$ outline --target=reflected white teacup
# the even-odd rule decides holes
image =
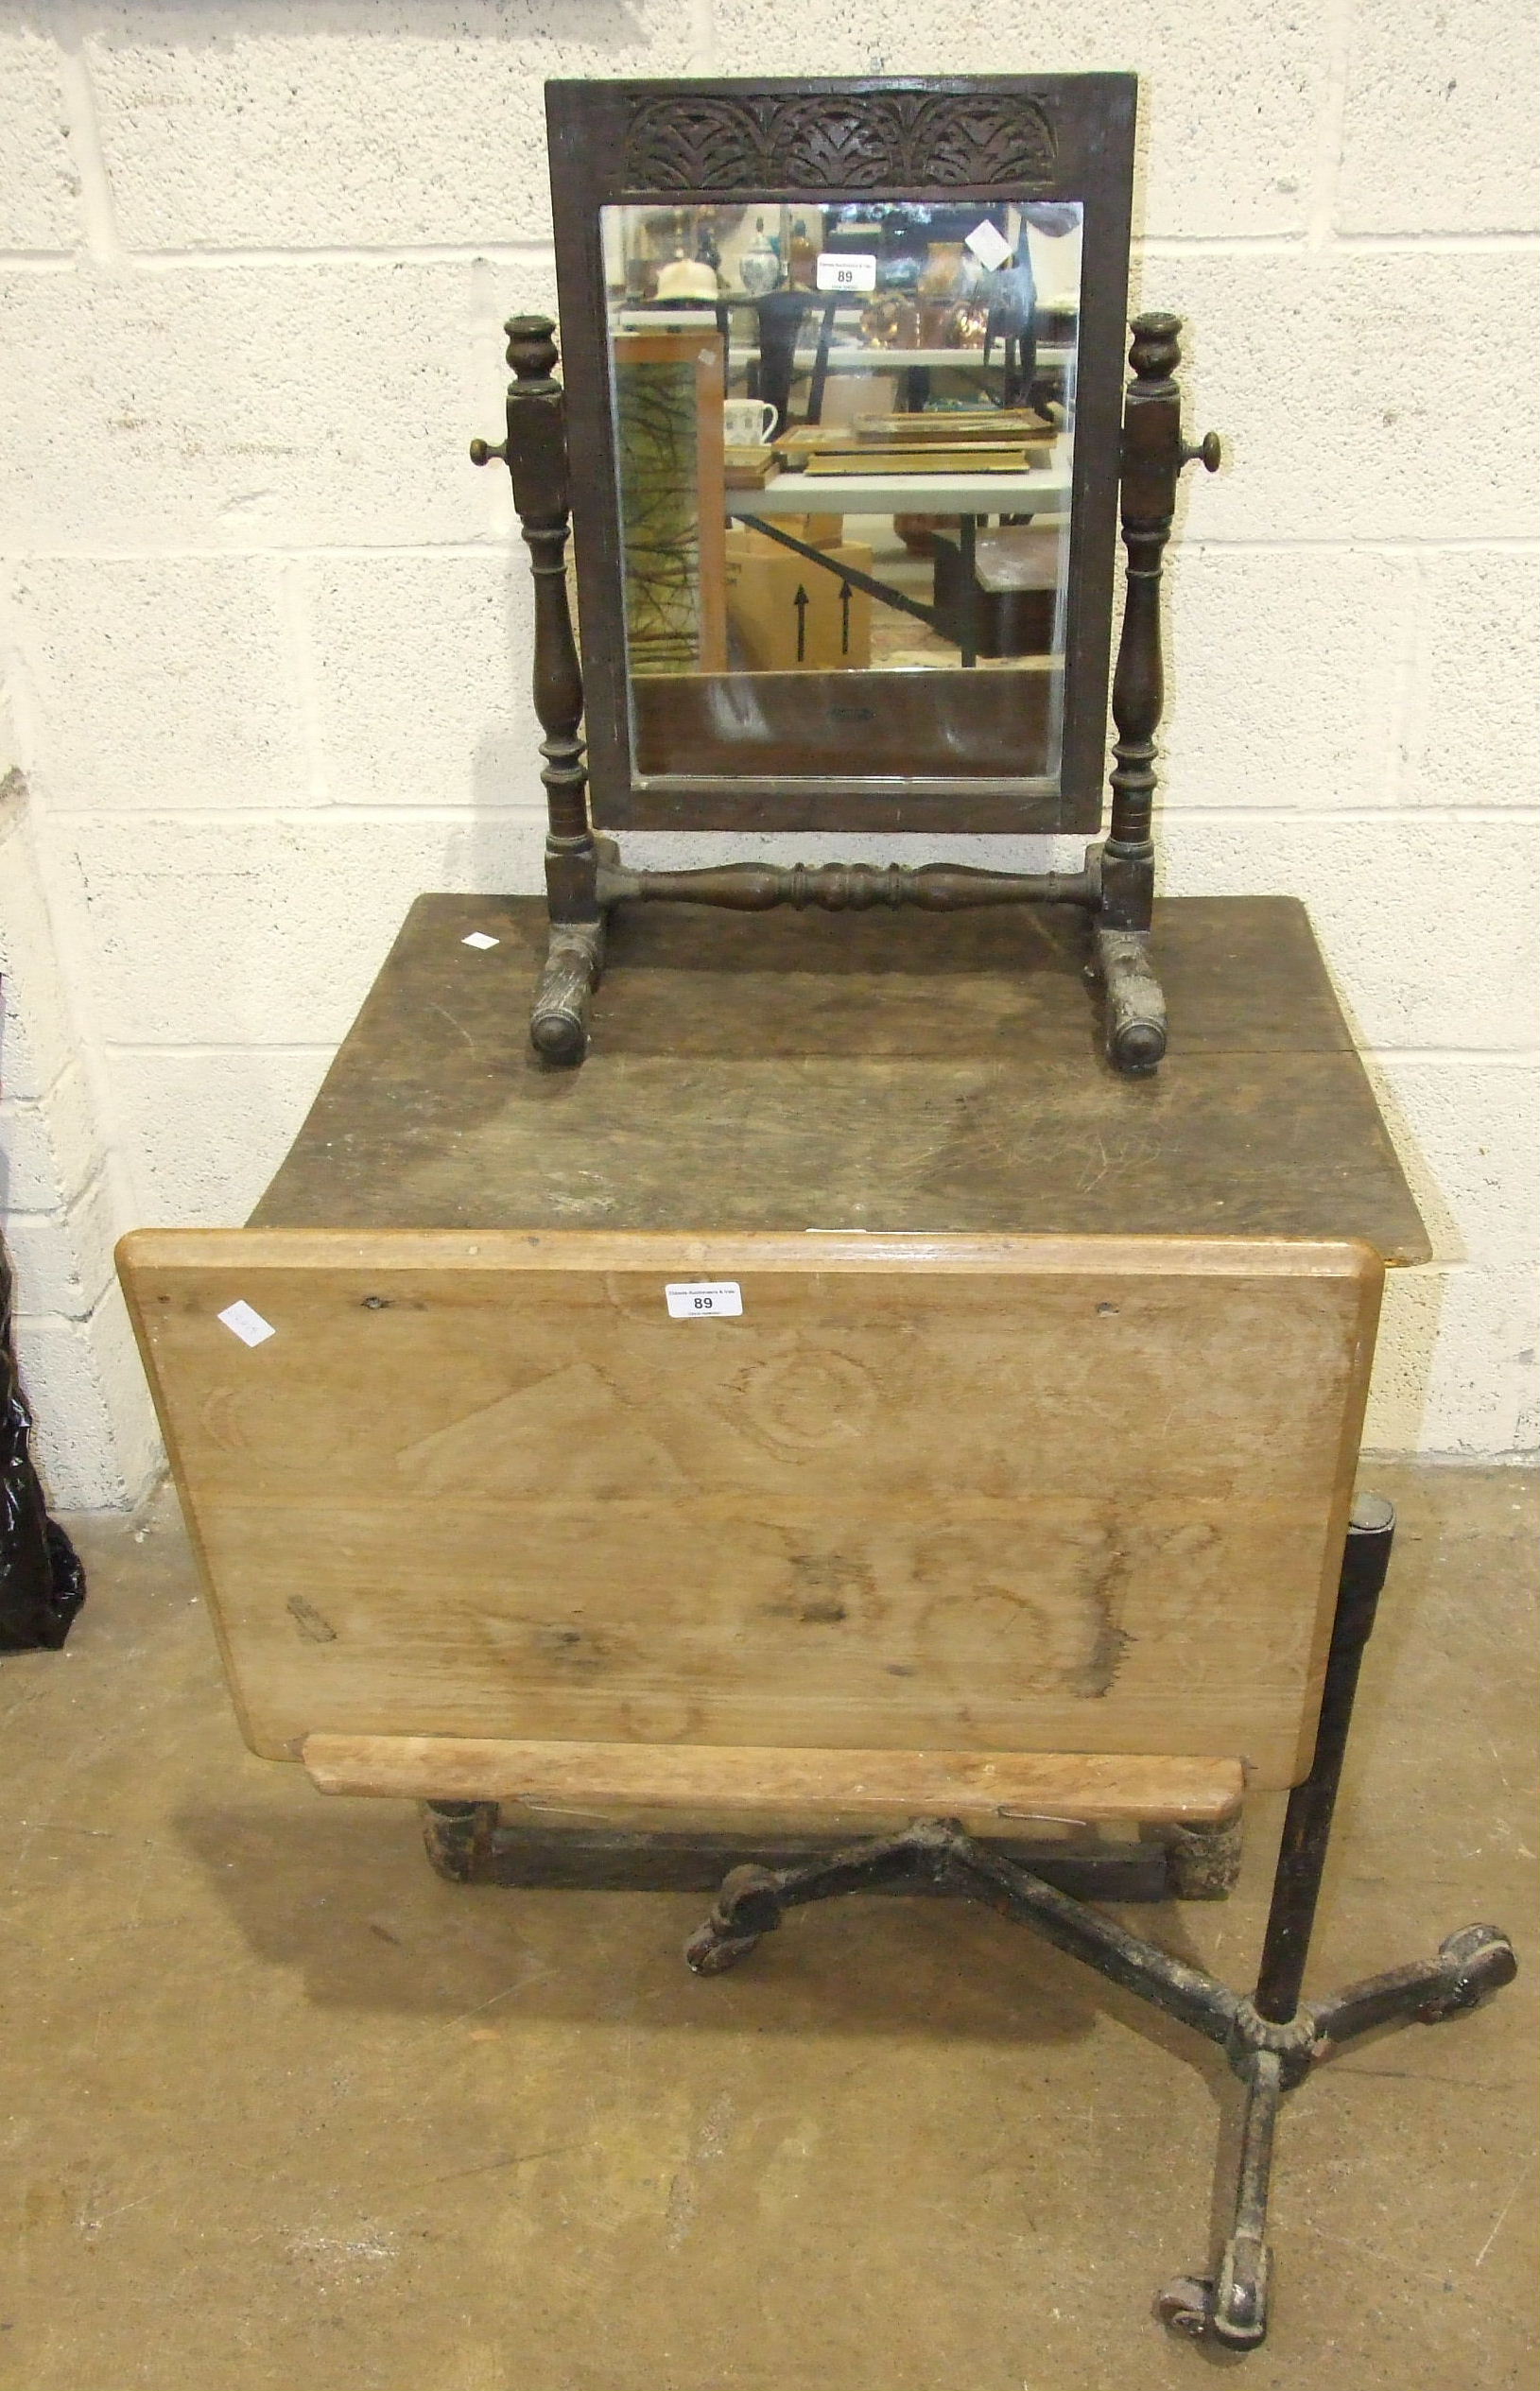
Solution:
[[[777,409],[771,403],[750,399],[729,399],[723,404],[723,425],[724,441],[727,446],[751,446],[766,444],[770,440],[777,419]]]

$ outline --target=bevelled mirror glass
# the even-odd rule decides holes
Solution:
[[[596,822],[623,826],[1036,830],[1094,828],[1100,812],[1126,276],[1132,113],[1128,78],[947,87],[552,85],[549,91],[581,624]]]
[[[609,378],[622,556],[628,712],[639,777],[745,771],[814,778],[911,771],[964,781],[1000,777],[1004,738],[1023,777],[1056,779],[1060,768],[1082,218],[1079,203],[938,204],[879,199],[802,206],[760,197],[718,205],[609,205],[602,212]]]

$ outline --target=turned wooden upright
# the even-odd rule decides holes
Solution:
[[[1109,837],[1087,847],[1081,870],[1024,875],[956,866],[738,864],[687,871],[624,870],[613,841],[594,837],[580,728],[584,700],[564,576],[571,500],[562,390],[551,373],[558,356],[551,319],[528,316],[508,321],[507,436],[502,446],[472,442],[473,462],[506,461],[536,585],[534,686],[550,820],[545,858],[551,936],[531,1014],[530,1042],[547,1063],[576,1065],[586,1053],[591,999],[603,967],[606,911],[623,902],[683,902],[756,912],[786,905],[836,911],[910,907],[937,912],[1033,903],[1078,905],[1092,922],[1094,969],[1105,987],[1107,1056],[1120,1072],[1138,1077],[1155,1069],[1167,1047],[1166,1001],[1149,956],[1155,871],[1151,822],[1156,733],[1163,704],[1159,587],[1181,468],[1194,459],[1216,471],[1220,451],[1216,434],[1185,446],[1180,423],[1178,318],[1150,313],[1133,320],[1121,460],[1121,529],[1127,554],[1127,596],[1112,702],[1116,731]]]
[[[1121,532],[1126,553],[1126,598],[1111,703],[1116,729],[1109,835],[1101,850],[1100,896],[1095,941],[1112,1008],[1119,991],[1114,1060],[1127,1070],[1149,1070],[1159,1062],[1167,1044],[1166,1007],[1149,955],[1154,888],[1154,846],[1151,834],[1157,730],[1165,703],[1159,598],[1164,551],[1170,533],[1178,478],[1185,464],[1200,460],[1211,474],[1221,460],[1219,438],[1210,432],[1195,446],[1185,445],[1181,431],[1179,318],[1149,312],[1133,319],[1130,361],[1133,373],[1126,393],[1120,474]]]
[[[531,1024],[535,1050],[554,1063],[579,1062],[586,1044],[587,1006],[603,963],[604,914],[597,885],[598,852],[589,816],[584,744],[578,732],[583,710],[583,689],[566,588],[566,551],[570,528],[570,482],[563,390],[551,373],[559,356],[550,318],[524,315],[506,321],[507,357],[515,373],[507,392],[505,442],[495,448],[479,440],[471,442],[471,459],[479,466],[497,459],[507,463],[535,585],[533,701],[545,736],[541,745],[548,814],[545,864],[551,939]]]

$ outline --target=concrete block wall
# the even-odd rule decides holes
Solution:
[[[27,1395],[36,1417],[35,1457],[57,1501],[87,1508],[130,1505],[147,1488],[160,1459],[155,1423],[112,1266],[112,1239],[129,1199],[116,1175],[93,1076],[60,961],[26,785],[17,768],[3,759],[10,730],[0,718],[0,1193]]]
[[[66,0],[0,4],[0,274],[11,371],[0,396],[0,632],[56,975],[15,987],[88,1095],[92,1200],[61,1160],[81,1259],[28,1264],[24,1361],[48,1400],[48,1460],[61,1495],[124,1500],[144,1463],[143,1409],[104,1378],[95,1403],[45,1361],[122,1225],[240,1220],[275,1165],[410,899],[424,888],[539,885],[527,584],[503,479],[467,467],[465,439],[500,422],[502,316],[554,300],[540,87],[549,74],[804,73],[1133,66],[1143,80],[1134,301],[1187,316],[1191,426],[1226,435],[1226,468],[1186,491],[1170,589],[1171,693],[1161,831],[1168,891],[1288,891],[1306,899],[1439,1244],[1438,1263],[1393,1283],[1370,1436],[1391,1449],[1506,1456],[1536,1444],[1534,1205],[1537,529],[1532,499],[1539,264],[1530,0],[1462,0],[1423,12],[1389,1],[1079,0],[1076,8],[915,0],[899,15],[865,0]],[[763,842],[771,853],[861,852],[860,841]]]

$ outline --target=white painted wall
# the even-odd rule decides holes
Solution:
[[[1439,1245],[1439,1263],[1393,1282],[1370,1436],[1383,1447],[1503,1456],[1535,1445],[1535,922],[1537,528],[1532,504],[1537,305],[1533,14],[1528,0],[1374,0],[1036,1],[717,0],[63,0],[0,7],[0,257],[7,364],[0,416],[7,680],[31,808],[12,823],[0,962],[15,952],[5,1052],[23,1355],[59,1499],[121,1502],[143,1483],[151,1450],[107,1273],[109,1231],[137,1222],[238,1222],[274,1168],[411,898],[423,889],[539,884],[526,582],[503,478],[468,468],[466,437],[499,424],[502,316],[553,300],[539,84],[546,75],[1135,67],[1144,80],[1136,301],[1188,316],[1190,425],[1226,435],[1227,468],[1189,489],[1171,579],[1172,695],[1161,835],[1168,891],[1288,891],[1306,898]]]

